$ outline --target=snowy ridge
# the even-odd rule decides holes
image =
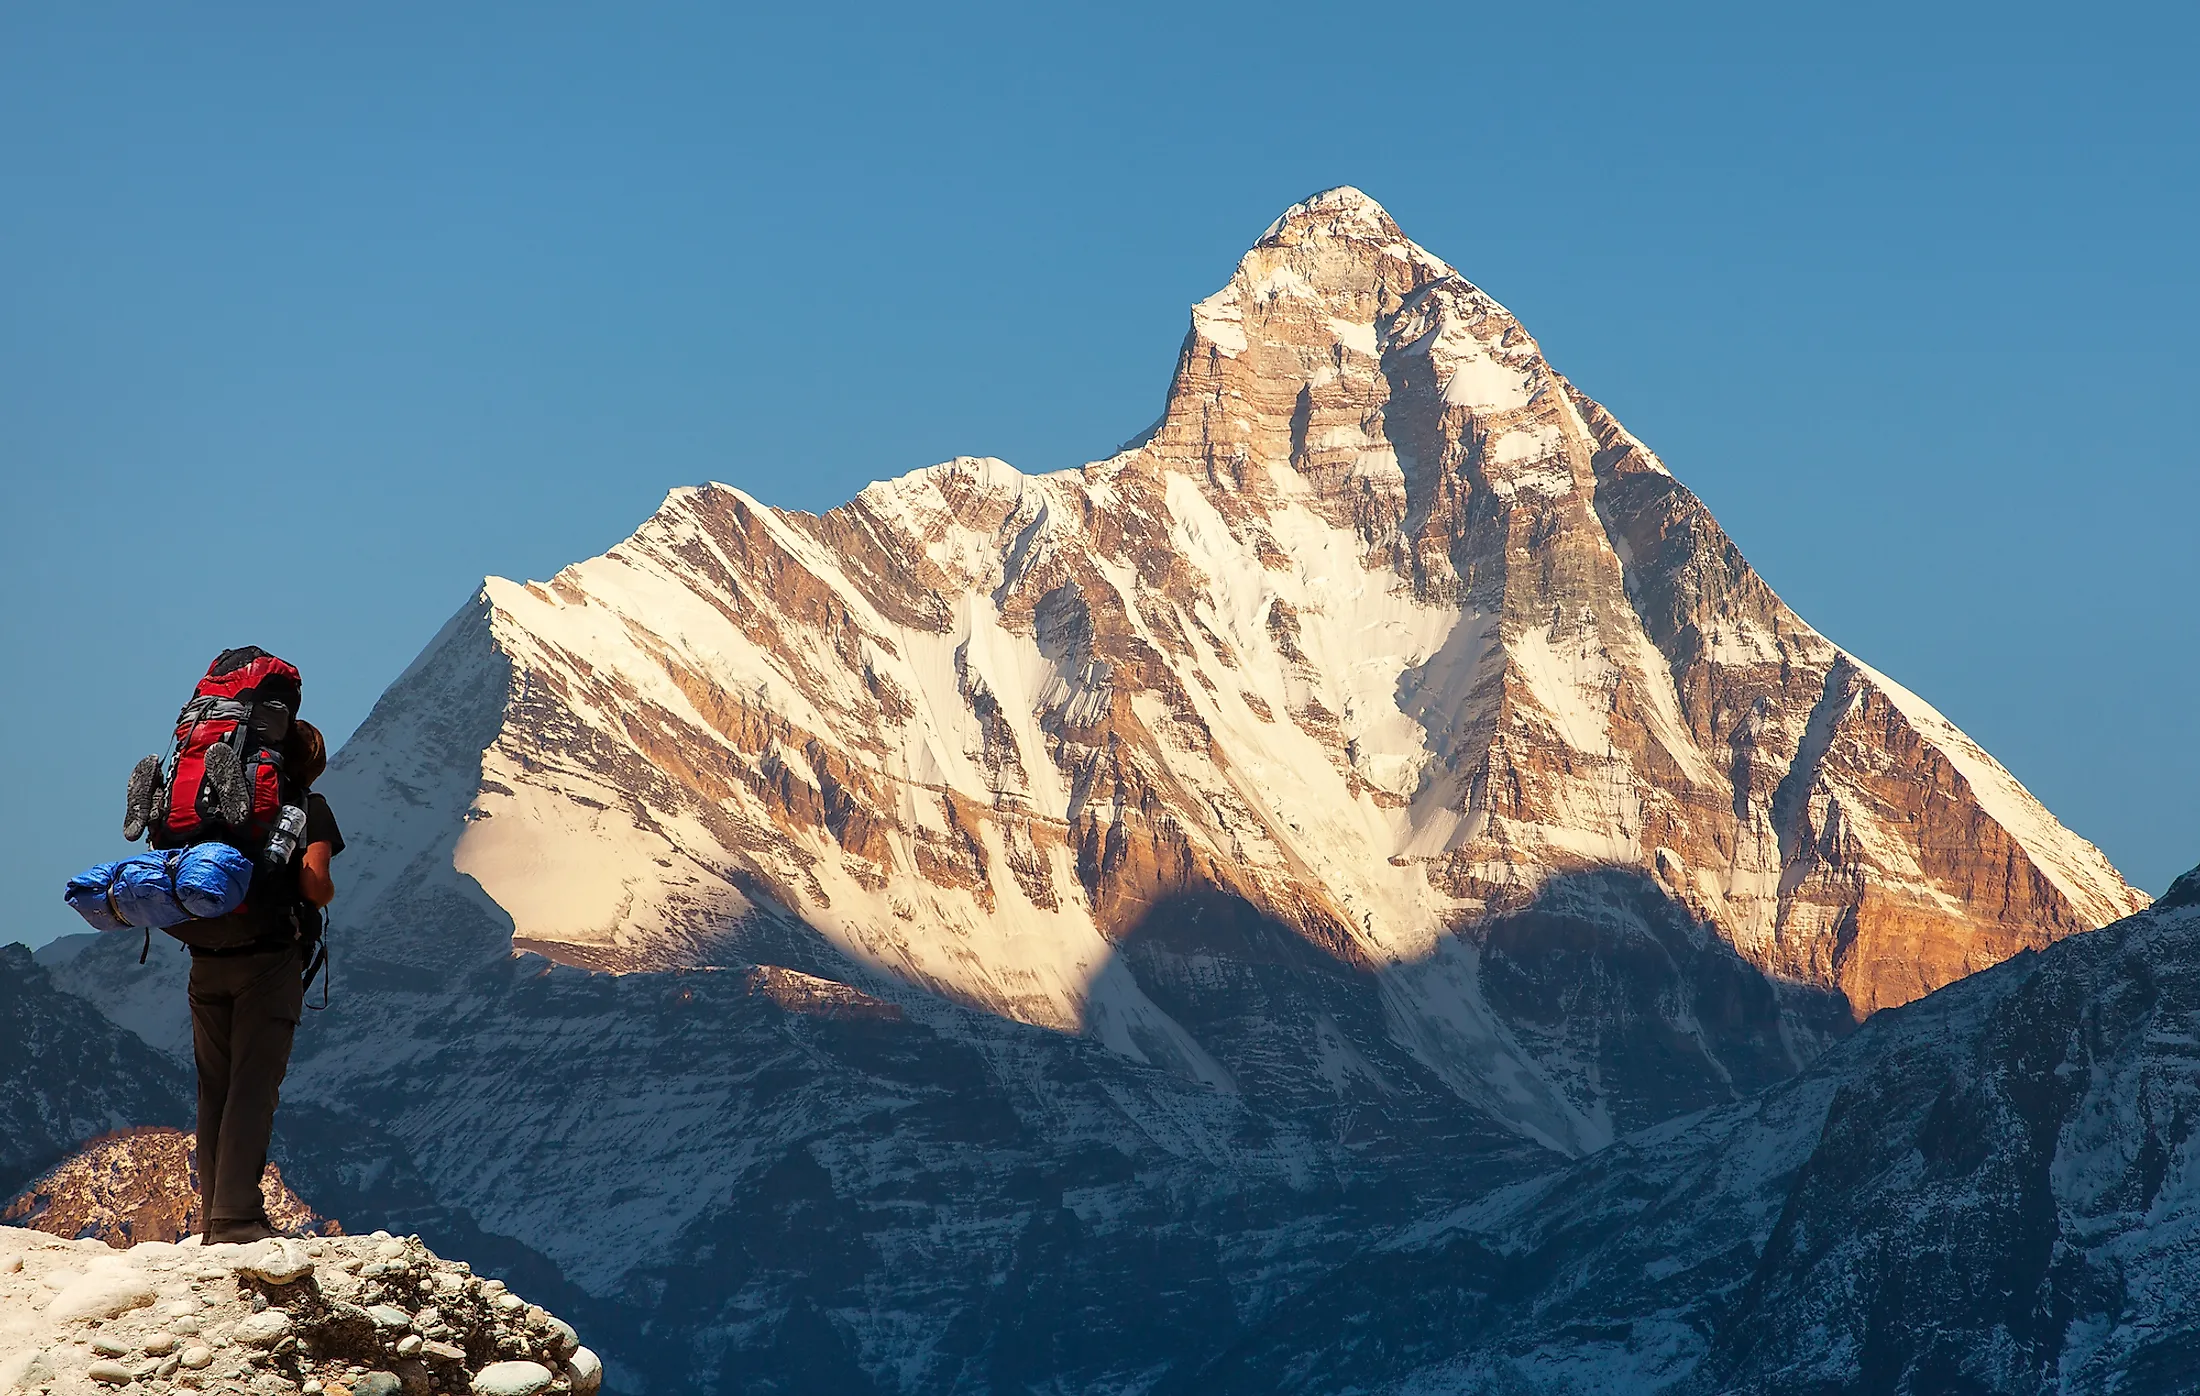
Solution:
[[[1960,772],[1987,813],[2022,845],[2040,869],[2085,917],[2105,923],[2131,911],[2132,897],[2118,894],[2122,878],[2096,846],[2063,827],[2005,768],[1923,699],[1859,661],[1854,661],[1901,707],[1906,717]]]

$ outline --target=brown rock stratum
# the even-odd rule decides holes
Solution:
[[[0,1221],[72,1239],[97,1239],[119,1249],[147,1241],[174,1242],[199,1233],[202,1226],[195,1160],[196,1135],[167,1127],[137,1127],[95,1138],[37,1179],[0,1210]],[[270,1163],[262,1177],[261,1190],[270,1222],[277,1231],[291,1235],[340,1234],[340,1224],[320,1217],[284,1183],[279,1167]]]

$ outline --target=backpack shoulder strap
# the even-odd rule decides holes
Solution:
[[[308,988],[317,973],[323,978],[323,1003],[317,1006],[307,1003],[306,1007],[319,1011],[327,1009],[329,1002],[329,979],[330,959],[328,945],[328,916],[326,910],[301,899],[296,910],[300,930],[301,944],[307,960],[301,982]]]

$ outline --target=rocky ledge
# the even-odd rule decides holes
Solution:
[[[602,1365],[569,1325],[462,1263],[439,1259],[416,1238],[374,1236],[268,1240],[242,1246],[147,1242],[120,1251],[98,1240],[68,1240],[18,1228],[0,1228],[0,1395],[76,1396],[125,1388],[150,1396],[174,1391],[303,1396],[596,1396]]]

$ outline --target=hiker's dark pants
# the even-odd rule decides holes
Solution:
[[[192,956],[189,994],[198,1082],[197,1162],[204,1224],[265,1221],[261,1185],[279,1092],[303,1006],[302,965],[297,946],[235,957]]]

